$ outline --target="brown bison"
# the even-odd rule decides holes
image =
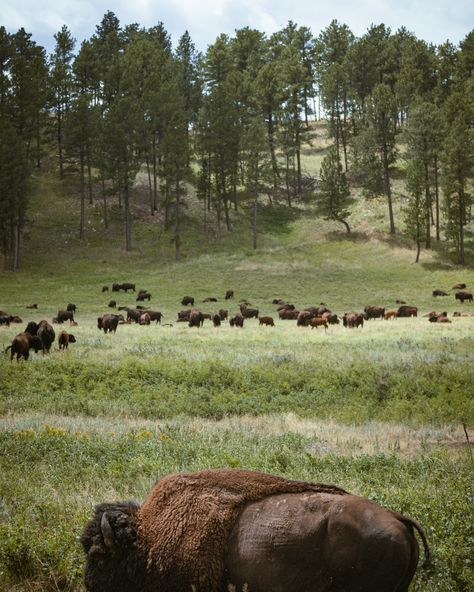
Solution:
[[[72,311],[58,311],[57,315],[55,318],[57,323],[61,324],[66,321],[73,321],[74,319],[74,312]]]
[[[275,326],[274,319],[270,316],[263,316],[259,317],[259,325],[271,326],[273,327]]]
[[[385,314],[385,308],[376,306],[375,306],[368,305],[364,307],[364,318],[367,320],[372,319],[376,319],[378,318],[383,319]]]
[[[417,317],[418,315],[418,308],[414,306],[405,305],[398,307],[397,313],[397,317]]]
[[[229,325],[232,327],[236,327],[243,328],[245,318],[240,314],[236,314],[236,315],[230,318],[229,321]]]
[[[255,308],[251,308],[247,305],[243,304],[240,304],[240,311],[242,316],[247,319],[251,318],[255,318],[257,319],[259,314],[259,310]]]
[[[109,287],[107,285],[103,285],[105,286],[102,286],[102,293],[109,291]]]
[[[98,329],[103,330],[105,334],[113,332],[115,333],[119,322],[119,315],[110,314],[106,314],[97,318],[98,325]]]
[[[75,313],[77,309],[77,305],[73,303],[68,303],[66,309],[67,311]]]
[[[49,353],[52,345],[55,340],[55,332],[53,328],[46,320],[43,320],[38,323],[36,335],[40,338],[43,345],[43,352]]]
[[[37,303],[32,303],[34,304],[28,305],[25,307],[28,309],[37,309],[38,307]]]
[[[191,313],[191,310],[184,310],[177,313],[178,319],[177,317],[177,322],[187,322],[189,321],[189,317]]]
[[[39,336],[24,332],[17,335],[12,339],[12,344],[5,349],[5,354],[11,349],[11,362],[16,354],[18,363],[21,357],[28,361],[30,349],[33,349],[37,354],[40,350],[44,350],[42,341]]]
[[[205,303],[212,302],[216,302],[218,301],[217,298],[213,297],[208,297],[206,298],[201,302]]]
[[[326,319],[328,323],[329,324],[334,325],[332,324],[337,324],[341,323],[337,315],[331,312],[324,312],[321,316],[321,317]]]
[[[58,339],[58,344],[60,351],[61,349],[65,350],[68,349],[69,342],[70,343],[76,343],[76,339],[74,335],[70,334],[65,331],[61,331],[59,334]]]
[[[148,300],[150,303],[151,298],[151,294],[149,292],[145,291],[140,291],[137,296],[136,301],[143,301]]]
[[[314,317],[309,320],[308,324],[313,330],[313,328],[317,328],[320,326],[324,326],[325,330],[326,329],[328,328],[328,324],[327,320],[323,317]]]
[[[343,317],[343,326],[349,328],[354,328],[363,327],[364,323],[364,318],[363,314],[354,312],[344,313]]]
[[[397,318],[397,311],[395,310],[390,310],[385,313],[384,318],[386,320]]]
[[[147,312],[150,317],[150,319],[153,323],[154,320],[156,323],[157,324],[161,324],[161,321],[164,316],[162,312],[158,311],[147,310],[146,312]]]
[[[212,315],[212,320],[214,327],[218,327],[221,326],[221,316],[217,313],[216,313]]]
[[[283,309],[278,312],[278,313],[280,320],[295,320],[297,319],[300,312],[299,310],[289,310]]]
[[[108,307],[112,308],[116,308],[117,306],[117,302],[114,300],[110,300],[108,304]]]
[[[310,319],[314,316],[310,311],[305,310],[301,311],[300,311],[297,317],[297,326],[301,327],[302,326],[307,326],[309,323]]]
[[[184,296],[181,301],[181,303],[183,306],[187,306],[189,305],[194,306],[195,299],[193,298],[195,297],[188,296]]]
[[[442,290],[438,289],[434,289],[436,290],[433,290],[432,295],[434,297],[441,297],[448,296],[448,294]]]
[[[147,312],[139,316],[138,324],[143,325],[149,326],[151,322],[151,320],[150,316]]]
[[[457,311],[453,312],[453,317],[465,317],[469,316],[468,313],[460,312],[461,311]]]
[[[284,303],[278,307],[277,310],[278,312],[282,310],[295,310],[295,305],[293,304]]]
[[[430,552],[423,529],[415,520],[332,485],[290,480],[268,474],[243,470],[217,469],[194,473],[169,475],[157,481],[151,493],[141,506],[133,502],[104,503],[97,506],[80,539],[85,555],[84,581],[87,592],[182,592],[186,591],[207,592],[241,591],[256,592],[407,592],[416,570],[419,558],[419,547],[415,531],[420,535],[424,550],[424,566],[430,565]]]
[[[225,300],[233,299],[234,297],[234,290],[230,289],[226,291],[225,296]]]
[[[465,283],[457,283],[459,284],[455,284],[452,288],[452,290],[462,290],[466,288],[467,287]]]
[[[204,317],[203,313],[196,309],[192,309],[190,313],[189,318],[188,326],[191,327],[202,327],[204,322]]]
[[[462,291],[461,292],[457,292],[455,295],[455,299],[460,301],[462,304],[466,300],[470,302],[473,302],[473,294],[468,292]]]
[[[219,309],[219,311],[218,313],[221,319],[221,321],[227,320],[228,318],[228,310],[223,309]]]

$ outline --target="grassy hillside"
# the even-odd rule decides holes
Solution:
[[[451,287],[461,281],[473,289],[472,227],[468,229],[469,266],[458,268],[444,246],[422,254],[420,264],[414,264],[414,251],[401,235],[388,237],[384,199],[367,201],[360,196],[350,220],[354,233],[346,235],[342,226],[315,218],[312,203],[298,203],[291,210],[283,203],[262,201],[259,222],[259,249],[251,249],[251,214],[242,195],[240,210],[232,213],[233,232],[204,229],[201,206],[191,193],[187,199],[182,261],[175,263],[170,231],[164,231],[162,218],[148,215],[145,176],[140,174],[133,196],[132,253],[125,253],[121,214],[116,198],[110,199],[110,228],[104,230],[100,201],[88,206],[86,240],[78,241],[79,202],[77,186],[71,176],[61,182],[45,162],[45,169],[34,176],[29,222],[23,244],[22,268],[18,273],[0,272],[0,309],[23,317],[21,325],[0,326],[0,346],[5,347],[29,320],[50,319],[70,301],[78,305],[77,327],[63,326],[78,337],[68,352],[58,352],[56,344],[49,356],[32,354],[29,362],[11,363],[6,355],[0,355],[0,592],[80,591],[83,558],[77,539],[96,502],[124,498],[144,499],[156,479],[169,472],[223,466],[252,468],[304,479],[331,482],[417,518],[425,529],[436,561],[433,571],[418,573],[412,591],[465,592],[473,590],[472,451],[466,444],[462,422],[474,440],[474,304],[456,302]],[[340,325],[316,330],[295,327],[295,321],[276,322],[276,327],[260,327],[254,318],[241,330],[224,326],[191,329],[175,320],[182,295],[192,295],[205,313],[224,307],[236,313],[239,299],[247,299],[263,313],[278,317],[271,299],[279,297],[302,307],[324,303],[339,314],[373,304],[395,309],[400,298],[420,308],[419,318],[367,322],[363,329],[347,330]],[[133,307],[136,295],[100,291],[114,282],[130,281],[152,292],[151,308],[163,311],[165,326],[120,325],[115,336],[97,330],[97,316],[109,311],[108,300]],[[323,126],[314,127],[313,146],[306,146],[302,160],[306,171],[317,173],[328,142]],[[463,311],[469,314],[445,325],[430,324],[422,315],[430,310]],[[395,183],[397,221],[401,220],[401,177]],[[434,288],[444,289],[450,296],[436,300],[431,294]],[[225,302],[223,293],[232,287],[236,299]],[[210,295],[220,299],[215,305],[201,302]],[[37,312],[25,307],[37,302]]]

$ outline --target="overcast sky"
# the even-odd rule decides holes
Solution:
[[[362,35],[370,25],[384,23],[394,31],[403,25],[418,37],[432,43],[441,43],[448,39],[457,45],[474,27],[474,0],[338,0],[334,2],[323,0],[214,0],[0,0],[0,25],[4,25],[8,31],[13,32],[22,27],[32,34],[35,41],[51,52],[54,45],[53,36],[65,23],[79,43],[93,34],[104,13],[111,9],[123,25],[135,22],[147,28],[162,20],[175,45],[184,31],[188,30],[197,48],[203,51],[221,33],[232,35],[236,29],[249,26],[270,34],[284,27],[289,20],[310,27],[315,36],[334,19],[347,24],[356,36]]]

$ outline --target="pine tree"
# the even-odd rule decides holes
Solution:
[[[351,232],[347,219],[350,214],[350,207],[355,200],[351,196],[351,194],[347,180],[341,164],[337,149],[334,147],[329,150],[327,156],[322,160],[319,189],[316,195],[318,213],[324,217],[324,219],[336,221],[341,223],[345,226],[347,233]]]
[[[416,257],[415,262],[418,263],[420,258],[421,244],[426,217],[425,171],[423,159],[416,156],[408,162],[406,171],[407,187],[409,196],[407,205],[404,209],[404,220],[407,234],[416,244]]]

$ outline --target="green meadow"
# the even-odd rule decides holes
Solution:
[[[78,538],[96,503],[121,499],[144,500],[157,478],[171,472],[216,467],[238,467],[262,470],[300,479],[334,483],[413,517],[423,525],[435,560],[433,570],[418,570],[412,591],[469,592],[474,589],[474,457],[463,427],[474,441],[474,304],[456,302],[452,286],[460,281],[473,288],[472,223],[467,229],[467,267],[457,267],[445,246],[422,252],[419,265],[412,247],[401,235],[387,236],[385,202],[360,197],[349,221],[354,232],[347,236],[342,226],[316,218],[310,201],[298,203],[290,210],[284,203],[261,201],[257,252],[251,249],[251,215],[244,195],[239,210],[232,213],[233,233],[204,226],[200,203],[189,194],[183,231],[183,259],[175,263],[170,232],[163,228],[163,219],[147,215],[145,190],[139,178],[133,194],[132,253],[125,253],[120,207],[110,198],[110,227],[104,230],[100,201],[88,206],[86,240],[77,239],[79,202],[76,185],[70,177],[61,182],[48,170],[35,174],[28,229],[22,247],[22,267],[18,273],[0,272],[0,309],[21,316],[23,323],[0,328],[2,351],[30,320],[51,319],[70,302],[77,304],[77,327],[53,325],[74,333],[77,342],[61,353],[55,344],[50,355],[31,354],[29,362],[10,362],[9,355],[0,355],[0,591],[80,592],[83,560]],[[362,329],[346,330],[342,324],[314,330],[296,327],[295,321],[279,321],[272,299],[281,298],[302,308],[324,302],[338,315],[371,304],[396,309],[398,299],[419,307],[419,318],[368,321]],[[97,329],[97,317],[112,310],[106,306],[112,297],[121,306],[135,306],[135,294],[102,292],[102,286],[126,281],[152,292],[151,308],[164,312],[163,326],[118,325],[117,334],[105,334]],[[207,321],[200,330],[175,321],[183,295],[191,295],[204,313],[224,308],[235,314],[240,299],[248,299],[262,314],[274,316],[276,327],[260,327],[255,319],[246,321],[243,329],[215,328]],[[303,160],[306,170],[317,172],[327,144],[322,127],[317,128],[320,143],[308,148]],[[448,312],[452,324],[431,324],[423,315],[432,310]],[[395,183],[397,222],[403,205],[401,181]],[[449,292],[446,298],[432,298],[435,287]],[[223,300],[227,288],[235,291],[234,301]],[[202,303],[205,297],[218,297],[218,303]],[[468,316],[452,318],[458,309]],[[36,302],[38,310],[25,308]]]

